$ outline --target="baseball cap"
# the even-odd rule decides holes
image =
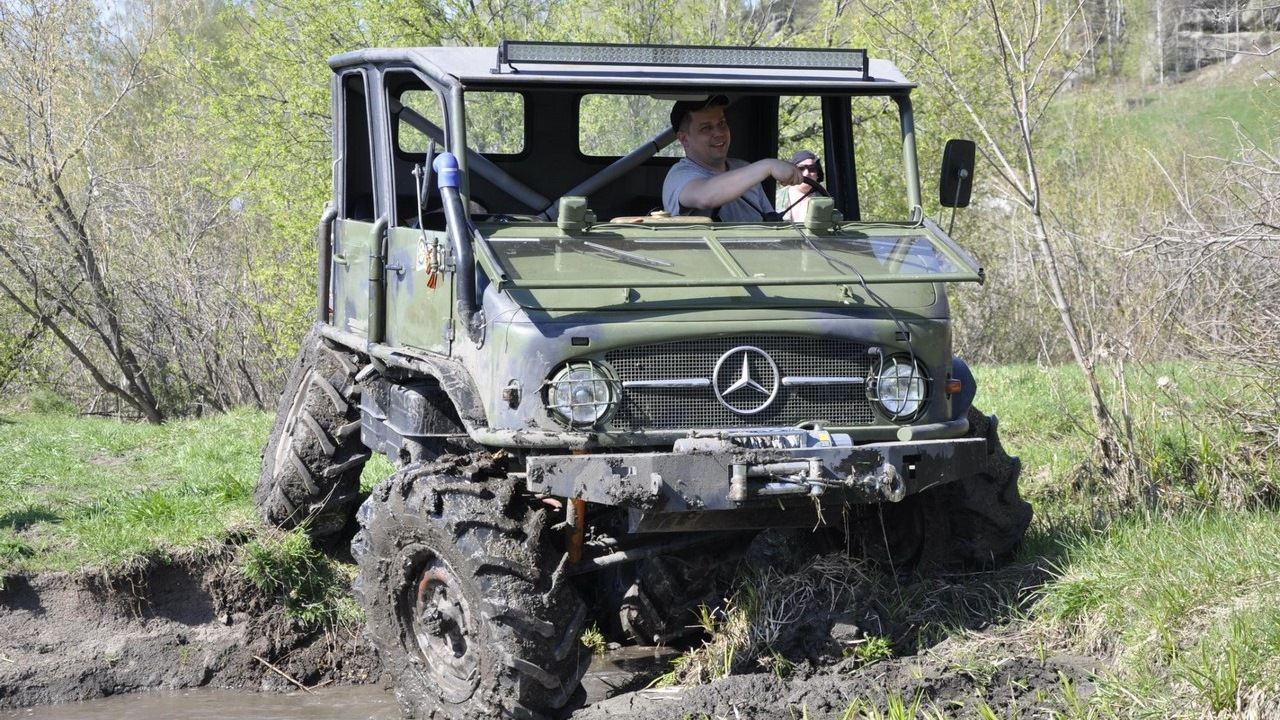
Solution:
[[[816,162],[821,163],[820,162],[815,153],[807,150],[799,150],[791,158],[791,164],[796,165],[805,160],[813,160]]]
[[[694,112],[711,107],[723,107],[729,104],[727,96],[720,94],[710,94],[703,100],[683,100],[675,102],[670,113],[671,128],[678,130],[685,117]]]
[[[801,162],[812,161],[812,166],[816,175],[816,179],[821,183],[824,179],[824,174],[821,163],[821,159],[817,157],[815,153],[807,150],[799,150],[791,157],[791,165],[799,165]]]

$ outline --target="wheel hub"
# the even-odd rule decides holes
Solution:
[[[409,625],[423,668],[446,699],[452,702],[459,702],[471,696],[479,680],[480,655],[469,605],[456,576],[448,565],[434,556],[423,568],[416,582],[408,588],[407,604]]]

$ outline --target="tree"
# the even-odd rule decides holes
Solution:
[[[1131,442],[1121,442],[1125,435],[1123,423],[1114,416],[1100,384],[1096,365],[1104,350],[1081,317],[1069,287],[1061,245],[1070,243],[1071,231],[1064,216],[1054,214],[1039,162],[1039,133],[1046,114],[1069,78],[1075,74],[1091,49],[1091,43],[1081,44],[1075,32],[1083,10],[1083,2],[1069,2],[1061,9],[1047,0],[1020,0],[1014,4],[983,0],[964,2],[904,2],[888,10],[875,8],[863,0],[864,6],[894,41],[886,44],[890,49],[910,47],[910,53],[898,53],[903,63],[948,91],[955,107],[975,134],[986,165],[994,171],[1005,194],[1024,214],[1038,272],[1073,357],[1087,384],[1096,442],[1106,475],[1131,469]]]
[[[202,19],[202,8],[180,0],[120,6],[121,16],[110,17],[92,0],[0,4],[0,197],[7,210],[0,222],[0,295],[39,325],[86,372],[99,390],[121,402],[129,414],[158,424],[166,417],[247,402],[264,404],[255,356],[261,355],[261,326],[247,301],[262,293],[245,270],[262,258],[247,241],[255,232],[230,200],[211,191],[209,154],[189,120],[202,109],[200,92],[171,71],[188,24]]]
[[[97,211],[102,190],[112,184],[123,168],[100,164],[94,152],[130,95],[149,80],[140,59],[150,38],[114,38],[98,21],[93,3],[70,0],[50,3],[7,3],[0,6],[0,93],[6,110],[0,120],[0,170],[3,174],[6,205],[10,208],[1,230],[8,241],[0,250],[7,271],[0,281],[0,290],[22,311],[47,328],[88,371],[100,387],[128,403],[138,413],[154,423],[164,418],[135,348],[142,339],[132,334],[118,289],[113,285],[110,255]],[[116,73],[83,73],[84,67],[110,63]]]

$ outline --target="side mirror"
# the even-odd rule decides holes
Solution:
[[[945,144],[939,187],[939,202],[942,207],[967,207],[970,201],[975,161],[975,142],[965,139],[951,139]]]

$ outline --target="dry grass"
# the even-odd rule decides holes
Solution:
[[[838,553],[803,558],[803,548],[786,547],[787,558],[745,564],[726,600],[718,608],[703,608],[701,623],[709,637],[703,644],[677,659],[671,672],[658,679],[657,685],[700,685],[740,672],[766,670],[785,677],[796,664],[816,666],[839,664],[846,671],[899,655],[913,655],[946,639],[965,636],[975,631],[1022,617],[1023,609],[1046,574],[1040,562],[1014,564],[984,572],[923,574],[899,580],[868,561]],[[763,543],[777,539],[766,534]]]

